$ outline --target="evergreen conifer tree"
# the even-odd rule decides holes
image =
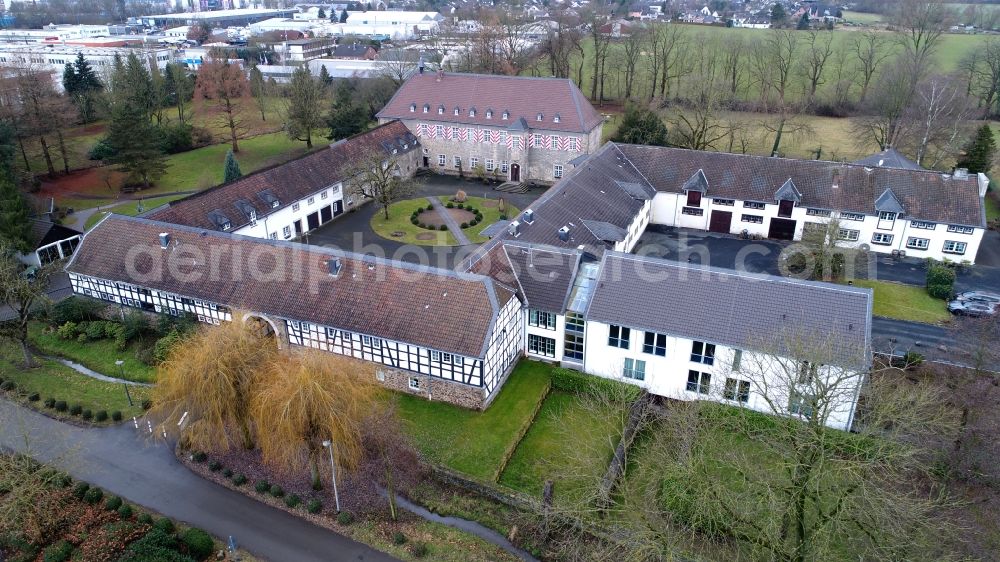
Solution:
[[[963,157],[959,159],[957,167],[967,168],[970,173],[989,173],[992,163],[996,148],[994,136],[988,124],[984,124],[977,131],[975,136],[970,142],[966,149]]]
[[[224,182],[227,183],[234,181],[242,176],[238,161],[231,149],[226,154],[224,173]]]

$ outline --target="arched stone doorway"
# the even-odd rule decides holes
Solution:
[[[281,348],[283,330],[280,330],[267,316],[247,313],[243,318],[243,322],[257,335],[263,338],[272,338],[276,345]]]

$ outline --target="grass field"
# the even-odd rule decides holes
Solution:
[[[855,280],[854,284],[861,287],[872,288],[874,293],[873,315],[911,321],[929,323],[940,323],[950,319],[950,315],[947,310],[945,301],[932,298],[923,287],[919,287],[883,281]]]
[[[31,323],[29,337],[32,344],[43,353],[60,356],[80,364],[92,370],[105,375],[140,382],[155,382],[156,369],[141,362],[136,359],[134,345],[123,351],[118,351],[114,341],[109,339],[93,340],[82,343],[75,340],[64,340],[54,332],[45,332],[43,323]],[[123,360],[122,375],[119,370],[115,363],[116,360]]]
[[[884,16],[880,14],[849,11],[843,11],[843,17],[846,22],[865,25],[870,25],[883,22]]]
[[[37,357],[35,359],[39,366],[29,370],[22,369],[20,351],[9,340],[0,344],[0,378],[14,381],[23,394],[38,393],[42,400],[31,404],[39,409],[46,398],[53,398],[66,401],[69,405],[80,404],[84,409],[105,410],[109,413],[116,410],[122,411],[125,418],[143,414],[139,404],[147,396],[148,390],[140,387],[131,387],[129,391],[136,406],[129,407],[122,385],[95,380],[70,369],[57,362]],[[50,415],[58,415],[54,410],[49,410]]]
[[[490,239],[479,234],[486,227],[500,220],[500,211],[496,199],[487,200],[479,197],[468,197],[467,202],[477,209],[482,212],[483,220],[475,226],[469,228],[464,231],[467,237],[475,244],[482,244]],[[507,202],[504,214],[508,217],[516,217],[520,211]],[[492,206],[487,205],[488,202]]]
[[[95,213],[88,218],[84,228],[88,230],[110,212],[111,213],[133,216],[139,215],[139,200],[135,200],[117,205],[107,211],[100,211]],[[142,200],[143,210],[147,211],[175,200],[185,197],[185,195],[175,195]]]
[[[996,192],[991,192],[986,195],[985,202],[987,221],[990,222],[1000,220],[1000,200]]]
[[[373,216],[370,222],[371,229],[381,237],[407,244],[430,246],[452,246],[457,245],[457,241],[450,231],[434,231],[411,224],[410,218],[413,212],[419,209],[426,209],[431,203],[425,198],[420,197],[394,203],[389,206],[389,221],[384,219],[384,210],[378,210]],[[419,234],[425,236],[432,235],[431,239],[425,240],[416,238]],[[403,236],[393,236],[393,232],[402,232]]]
[[[430,460],[441,463],[475,478],[489,480],[501,463],[504,453],[513,443],[518,431],[527,420],[548,385],[551,366],[539,362],[521,361],[515,369],[492,404],[483,412],[470,410],[442,402],[404,394],[398,396],[399,413],[417,448]]]
[[[585,406],[579,395],[555,390],[546,399],[534,423],[520,443],[500,479],[500,483],[540,497],[546,480],[554,480],[554,498],[557,503],[578,503],[592,493],[606,470],[620,436],[621,428],[616,426],[616,417],[611,412],[594,410]]]

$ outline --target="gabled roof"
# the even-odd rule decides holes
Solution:
[[[698,169],[683,185],[682,190],[686,192],[691,191],[697,191],[703,193],[707,192],[709,185],[708,181],[702,169]]]
[[[649,184],[644,183],[620,181],[616,179],[615,184],[622,188],[628,195],[637,200],[651,200],[655,196],[656,192]]]
[[[790,177],[775,193],[774,200],[778,201],[783,200],[790,200],[797,203],[801,201],[802,196]]]
[[[894,148],[887,149],[864,158],[853,162],[855,164],[872,167],[878,167],[893,168],[911,170],[924,170],[926,169],[906,157]]]
[[[527,244],[516,241],[502,241],[494,245],[474,261],[469,268],[471,272],[489,276],[498,282],[515,288],[527,307],[534,309],[561,314],[565,309],[566,300],[582,255],[580,251]]]
[[[582,223],[599,239],[606,242],[619,242],[624,240],[627,236],[627,230],[606,222],[597,221],[583,220]]]
[[[42,247],[55,242],[64,240],[80,234],[80,232],[71,228],[43,219],[31,219],[28,243],[35,249]]]
[[[866,365],[870,340],[871,290],[718,268],[607,251],[603,256],[600,278],[587,312],[587,319],[743,349],[763,344],[775,347],[758,351],[788,351],[791,342],[797,341],[829,345],[829,358],[844,366],[862,368]]]
[[[131,284],[286,319],[303,321],[413,344],[471,357],[482,357],[499,311],[515,294],[484,276],[404,263],[314,246],[244,236],[111,214],[84,235],[82,243],[67,266],[67,272]],[[330,276],[328,261],[341,258],[341,271],[336,277]],[[159,233],[168,233],[171,239],[167,249],[160,248]]]
[[[526,120],[521,126],[544,130],[586,133],[601,125],[603,119],[570,79],[523,77],[460,73],[444,73],[426,72],[412,75],[378,114],[378,118],[419,119],[484,126],[508,127],[521,118]],[[446,110],[443,114],[411,112],[411,104],[462,108],[458,115]],[[468,110],[472,106],[502,108],[487,119],[485,110],[477,112],[471,117]],[[538,123],[535,118],[541,112],[544,121]],[[508,120],[503,119],[503,111],[509,111]],[[553,117],[559,114],[558,123]]]
[[[380,151],[388,157],[395,151],[399,155],[419,148],[419,140],[400,122],[394,121],[355,136],[335,142],[329,147],[285,163],[242,177],[232,182],[209,189],[152,210],[146,216],[154,220],[209,229],[221,229],[222,219],[229,220],[233,231],[250,223],[250,210],[256,211],[256,218],[260,219],[301,199],[345,180],[355,163],[370,154]],[[280,202],[276,208],[269,199]]]
[[[875,209],[878,211],[886,211],[901,214],[905,212],[904,208],[894,194],[891,188],[887,188],[875,201]]]

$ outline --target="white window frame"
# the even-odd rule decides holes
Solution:
[[[494,159],[490,158],[486,158],[488,159],[485,159],[485,167],[486,171],[491,172],[495,169],[495,163]]]
[[[462,160],[461,156],[457,155],[453,155],[453,162],[454,168],[461,168],[462,164]]]
[[[408,388],[411,390],[417,390],[417,391],[421,390],[420,380],[419,377],[411,376],[408,381]]]
[[[967,234],[971,235],[975,232],[975,228],[966,226],[952,225],[948,225],[947,232],[952,233]]]
[[[442,167],[446,165],[447,161],[446,159],[446,155],[442,154],[438,154],[438,165]]]
[[[932,222],[911,220],[910,222],[910,226],[915,229],[932,230],[936,229],[937,224]]]
[[[925,238],[913,237],[908,237],[906,244],[906,248],[920,250],[927,250],[929,247],[930,239]]]
[[[887,246],[893,244],[894,234],[877,232],[872,235],[871,243],[878,245],[885,245]]]
[[[837,236],[838,240],[851,241],[858,241],[860,234],[860,230],[841,228],[838,231]]]
[[[470,157],[470,162],[469,160],[470,166],[470,170],[474,169],[478,166],[479,162],[479,158],[477,157]]]
[[[964,255],[967,250],[967,243],[965,242],[949,240],[945,240],[942,247],[942,252],[949,254]]]
[[[553,177],[556,179],[561,179],[563,176],[563,166],[559,164],[553,166]]]
[[[624,358],[622,376],[629,379],[640,381],[645,381],[646,361],[644,360],[629,358]]]
[[[569,144],[569,150],[572,151],[577,151],[579,148],[579,139],[575,137],[570,137],[568,142]]]
[[[329,195],[328,191],[324,190],[320,195],[321,200],[325,200],[328,199]]]

